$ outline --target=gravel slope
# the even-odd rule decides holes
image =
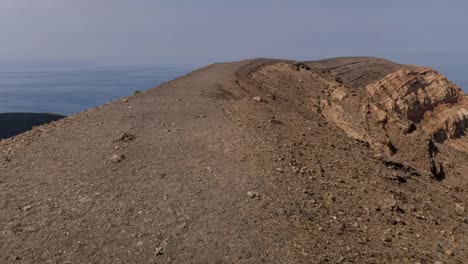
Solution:
[[[322,116],[311,102],[327,88],[327,81],[336,70],[342,74],[341,80],[354,89],[399,67],[396,63],[388,65],[379,61],[366,65],[373,72],[358,80],[362,73],[342,64],[345,59],[303,63],[262,59],[214,64],[140,94],[110,103],[33,130],[0,143],[0,263],[418,263],[465,263],[468,258],[467,174],[458,177],[458,185],[450,185],[376,154],[367,144],[353,139]],[[466,154],[453,152],[453,161],[461,160],[458,170],[467,173]],[[269,72],[265,66],[279,64],[278,71]],[[367,68],[356,67],[358,71],[368,72]]]

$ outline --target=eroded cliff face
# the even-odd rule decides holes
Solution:
[[[383,106],[388,110],[397,112],[413,122],[418,123],[423,119],[426,112],[431,111],[440,105],[451,105],[456,104],[461,101],[463,97],[463,93],[459,87],[451,82],[442,75],[432,69],[423,67],[405,67],[389,75],[383,79],[375,83],[368,85],[366,89],[370,98],[375,102]]]
[[[379,62],[379,66],[369,67],[373,70],[360,70],[362,64],[364,69],[367,64],[376,62],[369,60],[359,60],[356,65],[355,61],[341,66],[332,65],[332,68],[320,67],[321,71],[325,70],[322,80],[327,86],[318,97],[318,107],[322,115],[343,130],[351,137],[365,142],[383,156],[405,163],[425,171],[439,179],[443,179],[448,171],[453,174],[452,166],[447,157],[449,150],[440,150],[446,147],[468,153],[468,102],[467,97],[460,88],[435,70],[425,67],[406,65],[399,65],[389,62]],[[359,74],[352,75],[354,68],[358,68]]]
[[[468,128],[468,101],[456,112],[456,116],[453,121],[449,125],[447,130],[449,133],[450,138],[459,138],[466,135]]]
[[[406,67],[391,74],[379,81],[371,84],[366,87],[367,92],[370,100],[386,109],[387,112],[393,112],[401,116],[399,117],[421,125],[423,131],[436,141],[441,143],[447,140],[454,140],[465,136],[468,128],[468,101],[462,90],[456,85],[451,82],[444,76],[432,69],[423,67]]]
[[[421,126],[428,134],[432,135],[437,142],[443,142],[450,139],[455,139],[465,136],[468,122],[468,101],[464,100],[454,105],[446,105],[435,108],[433,111],[427,112],[421,122]]]
[[[444,157],[440,157],[438,148],[433,142],[442,143],[468,153],[468,139],[466,135],[468,131],[468,100],[460,88],[435,70],[426,67],[406,66],[380,80],[370,84],[366,87],[367,97],[369,108],[368,113],[385,117],[378,120],[389,124],[383,129],[388,136],[390,142],[409,142],[408,134],[416,130],[422,137],[426,136],[426,153],[428,157],[430,171],[437,178],[445,178]],[[403,135],[398,133],[388,133],[393,126],[390,121],[409,124],[408,129],[403,130]],[[391,155],[398,151],[398,146],[394,152],[390,152]],[[369,134],[370,139],[376,137]],[[400,144],[403,149],[406,147]],[[388,147],[383,149],[388,151]]]

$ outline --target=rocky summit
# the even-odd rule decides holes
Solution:
[[[0,263],[466,263],[468,254],[468,98],[459,87],[433,69],[368,57],[349,57],[305,62],[265,59],[213,64],[144,92],[38,127],[12,138],[2,140],[0,146]]]

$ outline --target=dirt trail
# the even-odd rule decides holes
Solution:
[[[350,97],[349,109],[360,107],[362,87],[400,68],[397,64],[376,59],[366,68],[350,66],[370,58],[356,58],[302,63],[263,59],[211,65],[132,97],[124,98],[33,130],[2,142],[0,148],[0,263],[418,263],[464,263],[468,257],[468,221],[466,209],[468,205],[467,154],[437,143],[441,157],[452,165],[445,180],[434,179],[425,169],[428,157],[424,156],[425,146],[397,146],[401,152],[393,157],[383,155],[364,141],[352,138],[334,122],[323,115],[320,100],[326,98],[331,87],[346,86]],[[409,142],[419,144],[424,136],[417,131]],[[351,114],[348,121],[358,122]]]

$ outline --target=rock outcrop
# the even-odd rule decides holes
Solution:
[[[436,146],[430,142],[440,143],[468,153],[468,139],[466,135],[468,131],[468,101],[462,90],[444,76],[431,68],[409,65],[400,65],[384,60],[361,57],[362,58],[346,58],[335,60],[327,60],[309,63],[308,66],[322,71],[322,82],[327,83],[328,88],[324,89],[319,99],[319,106],[321,114],[353,138],[366,142],[375,150],[384,156],[392,158],[419,168],[431,174],[437,179],[443,179],[445,174],[444,157],[436,151],[428,151]]]
[[[437,142],[441,143],[447,140],[457,139],[465,136],[468,126],[468,101],[462,90],[456,85],[451,82],[444,76],[432,69],[423,67],[408,66],[390,74],[381,80],[371,84],[366,87],[367,92],[371,101],[383,107],[389,112],[393,112],[397,114],[402,118],[421,125],[422,130]]]
[[[460,88],[432,69],[421,67],[406,67],[389,75],[383,79],[367,86],[367,91],[371,99],[383,106],[388,110],[397,112],[413,122],[418,123],[423,119],[426,112],[431,111],[440,105],[452,105],[461,101],[463,97],[463,93]]]
[[[462,137],[466,135],[468,128],[468,100],[464,100],[454,105],[446,105],[435,108],[434,111],[426,113],[421,123],[421,127],[429,134],[432,135],[437,142],[443,142],[450,139],[457,139]]]

